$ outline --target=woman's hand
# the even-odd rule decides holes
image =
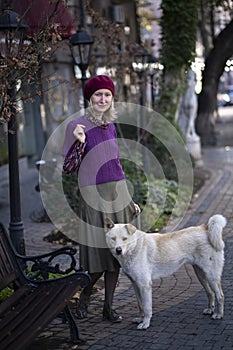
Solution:
[[[138,204],[134,203],[135,210],[137,215],[140,214],[141,210]]]
[[[85,126],[81,124],[77,124],[73,132],[73,134],[77,140],[78,140],[83,143],[85,142],[86,138],[85,131],[84,133]]]

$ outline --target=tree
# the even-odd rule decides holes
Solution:
[[[161,94],[158,106],[159,112],[174,123],[176,114],[180,101],[180,99],[184,91],[185,75],[193,60],[195,55],[195,48],[198,17],[198,0],[193,0],[189,1],[183,0],[176,2],[168,0],[163,0],[161,6],[163,12],[161,20],[162,37],[161,40],[162,45],[161,52],[161,60],[164,67],[164,71],[162,83],[160,90]]]
[[[38,75],[40,72],[42,62],[50,61],[58,44],[62,39],[62,29],[57,21],[53,20],[61,11],[65,5],[61,0],[56,0],[47,6],[48,13],[40,12],[37,19],[41,16],[41,21],[40,26],[33,30],[29,26],[27,34],[27,39],[19,52],[15,56],[12,44],[12,52],[3,52],[1,46],[0,77],[0,88],[1,102],[0,107],[1,123],[10,121],[12,110],[19,111],[20,105],[18,102],[18,98],[24,86],[28,87],[38,80]],[[32,0],[28,0],[21,3],[14,1],[8,1],[0,0],[0,16],[14,11],[19,14],[18,18],[19,24],[23,21],[27,22],[26,18],[31,9],[39,3]],[[34,97],[30,94],[21,94],[21,99],[30,101]],[[41,94],[38,83],[38,89],[36,89],[35,94]],[[14,43],[14,37],[11,43]],[[22,10],[19,13],[18,9]]]
[[[217,108],[217,96],[219,80],[224,71],[224,69],[226,62],[233,54],[233,21],[232,19],[218,35],[218,36],[213,38],[213,45],[211,49],[209,44],[206,48],[207,55],[205,61],[205,68],[202,77],[202,90],[199,96],[197,123],[197,133],[201,136],[202,144],[215,144],[215,112]],[[220,4],[223,6],[224,1]],[[208,40],[203,41],[204,43]]]
[[[215,120],[214,115],[217,108],[217,95],[219,80],[224,70],[226,62],[233,54],[233,37],[232,8],[233,2],[230,0],[193,0],[188,2],[183,0],[176,3],[168,0],[162,0],[161,7],[163,12],[161,20],[162,36],[161,60],[165,68],[160,88],[161,94],[158,106],[159,112],[168,118],[171,122],[175,122],[180,100],[185,88],[185,79],[187,71],[195,57],[195,44],[198,31],[200,32],[202,43],[204,50],[205,67],[202,74],[202,90],[199,97],[199,103],[197,121],[197,130],[201,137],[203,144],[214,143],[214,130]]]
[[[0,32],[0,94],[1,98],[0,103],[0,107],[1,123],[8,123],[8,146],[10,205],[10,217],[9,232],[13,243],[16,249],[19,253],[24,254],[23,224],[21,218],[20,187],[19,177],[18,154],[17,131],[17,110],[20,105],[18,97],[19,93],[24,85],[29,85],[33,83],[37,77],[37,74],[40,69],[41,61],[47,59],[52,50],[51,46],[58,42],[61,38],[59,31],[59,24],[55,23],[50,26],[49,21],[45,21],[45,26],[41,27],[36,34],[31,36],[31,44],[23,42],[19,38],[19,32],[21,27],[25,28],[25,24],[22,22],[24,16],[11,11],[13,7],[10,8],[8,1],[0,1],[0,14],[3,24],[7,23],[7,30]],[[55,14],[61,0],[57,0],[54,4]],[[21,99],[31,97],[31,96],[21,97]],[[30,5],[33,6],[33,0]],[[14,30],[10,30],[13,26]],[[8,24],[11,24],[10,29]]]

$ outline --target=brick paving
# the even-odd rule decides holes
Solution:
[[[83,320],[77,320],[81,337],[85,339],[85,343],[80,345],[73,345],[69,343],[69,328],[67,324],[63,324],[60,318],[55,319],[31,345],[29,350],[40,350],[85,349],[100,350],[104,349],[113,350],[125,349],[182,350],[194,350],[203,348],[206,350],[233,349],[233,309],[233,274],[232,270],[233,246],[233,148],[222,145],[217,148],[204,148],[203,153],[204,166],[199,170],[203,175],[207,174],[205,182],[193,200],[189,209],[181,223],[181,227],[205,223],[211,215],[218,213],[225,215],[229,222],[224,230],[225,250],[225,264],[222,281],[223,288],[225,295],[225,315],[223,320],[213,321],[207,316],[202,316],[202,311],[206,306],[207,301],[205,294],[196,277],[191,266],[184,266],[173,275],[156,281],[153,286],[153,315],[150,328],[145,331],[139,331],[131,321],[137,313],[136,299],[130,281],[121,273],[114,300],[114,307],[124,318],[120,324],[111,324],[101,319],[104,294],[102,286],[103,281],[98,282],[99,287],[92,297],[89,310],[88,318]],[[22,209],[25,231],[25,238],[27,253],[38,253],[58,248],[59,246],[44,241],[43,237],[51,232],[52,224],[48,223],[35,223],[30,220],[29,215],[30,211],[40,205],[39,196],[33,189],[37,182],[37,172],[34,168],[28,170],[24,160],[20,160],[21,177]],[[1,191],[0,210],[1,220],[7,225],[9,207],[7,203],[6,187],[7,183],[7,171],[4,165],[0,170],[0,185]],[[75,311],[75,298],[70,303]]]

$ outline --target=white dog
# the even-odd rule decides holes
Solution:
[[[138,303],[140,314],[140,318],[133,320],[138,323],[137,329],[146,329],[150,326],[150,322],[152,315],[152,281],[161,277],[167,276],[173,273],[184,264],[192,264],[199,280],[206,292],[208,299],[208,308],[203,311],[203,314],[212,315],[212,319],[219,319],[223,318],[224,306],[224,295],[221,286],[221,278],[224,262],[224,243],[222,239],[222,231],[226,224],[226,219],[221,215],[214,215],[209,219],[208,224],[195,227],[191,227],[177,231],[165,234],[153,233],[151,234],[140,231],[130,224],[115,224],[108,219],[106,220],[105,224],[107,244],[113,255],[119,262],[123,270],[133,283]],[[215,311],[215,296],[217,301],[217,308]]]

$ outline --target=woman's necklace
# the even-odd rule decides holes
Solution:
[[[96,118],[92,115],[87,113],[86,115],[85,113],[85,118],[95,125],[103,128],[106,129],[109,127],[109,122],[108,122],[105,120],[101,120]]]

